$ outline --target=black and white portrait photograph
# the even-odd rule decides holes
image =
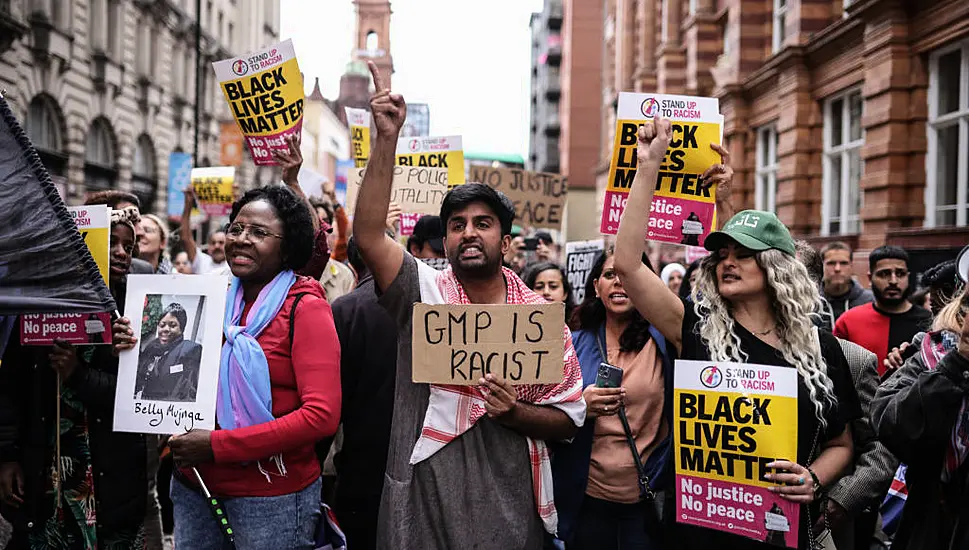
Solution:
[[[129,275],[124,315],[138,340],[134,347],[120,353],[117,389],[115,396],[114,427],[115,431],[162,434],[183,433],[194,428],[214,430],[216,399],[222,341],[222,327],[228,284],[227,275],[196,275],[171,274],[167,275]]]

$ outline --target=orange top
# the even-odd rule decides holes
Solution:
[[[626,390],[625,405],[627,418],[638,449],[644,463],[658,444],[664,439],[669,429],[668,425],[662,421],[664,398],[664,383],[662,360],[657,352],[655,340],[650,339],[640,352],[619,352],[618,345],[607,349],[608,360],[612,364],[623,369],[622,385]],[[596,422],[586,494],[594,498],[621,503],[634,503],[640,500],[637,471],[619,415],[597,417]]]

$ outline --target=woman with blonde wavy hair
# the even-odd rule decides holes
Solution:
[[[780,515],[786,509],[801,509],[797,540],[793,536],[795,526],[779,530],[776,516],[770,531],[763,516],[748,524],[738,519],[735,532],[762,532],[763,542],[720,531],[677,525],[674,537],[683,548],[759,549],[774,544],[811,548],[822,538],[823,519],[820,512],[825,490],[839,478],[852,460],[853,450],[849,422],[862,415],[849,370],[837,340],[830,333],[814,329],[812,318],[819,305],[819,294],[803,265],[796,260],[794,242],[785,226],[772,213],[748,210],[735,215],[720,231],[709,234],[703,245],[713,253],[704,259],[693,277],[692,304],[687,305],[667,288],[659,277],[640,263],[652,197],[661,166],[665,161],[672,133],[681,129],[658,117],[639,129],[638,168],[617,236],[615,267],[636,309],[674,346],[680,359],[731,362],[788,367],[798,371],[797,456],[767,463],[773,514]],[[708,182],[729,171],[725,165],[715,165],[701,179]],[[730,157],[718,147],[726,165]]]

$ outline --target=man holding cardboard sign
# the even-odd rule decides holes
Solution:
[[[439,272],[417,261],[383,232],[392,188],[396,142],[406,114],[404,99],[385,88],[375,65],[369,63],[377,92],[370,102],[377,134],[359,194],[354,219],[354,236],[382,294],[379,301],[394,318],[399,329],[398,371],[391,442],[378,529],[378,548],[452,549],[478,547],[483,543],[496,548],[542,548],[544,529],[554,534],[557,526],[546,441],[569,439],[585,419],[580,370],[567,329],[560,320],[555,331],[547,318],[561,319],[561,308],[537,308],[545,299],[531,292],[515,274],[500,264],[509,246],[514,207],[507,198],[484,184],[456,186],[444,199],[440,214],[446,230],[444,245],[452,269]],[[422,354],[421,346],[439,346],[446,341],[447,351]],[[416,382],[421,379],[460,385],[439,386]],[[562,355],[551,353],[553,341]]]

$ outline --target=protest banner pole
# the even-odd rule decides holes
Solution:
[[[213,515],[219,526],[227,543],[231,549],[235,550],[234,537],[234,532],[229,521],[226,513],[220,501],[209,492],[197,468],[191,467],[201,490]]]
[[[201,26],[202,4],[201,0],[196,0],[196,14],[195,37],[196,56],[195,61],[195,92],[194,115],[193,130],[194,128],[193,151],[193,166],[199,166],[199,129],[201,94],[202,89],[201,84],[201,57],[202,53],[201,42]]]
[[[57,389],[56,394],[56,403],[55,414],[56,418],[55,443],[55,449],[57,465],[56,496],[57,500],[56,509],[59,509],[61,505],[61,497],[63,474],[61,462],[61,433],[60,429],[61,423],[61,389],[62,379],[60,371],[57,371],[56,376]]]

